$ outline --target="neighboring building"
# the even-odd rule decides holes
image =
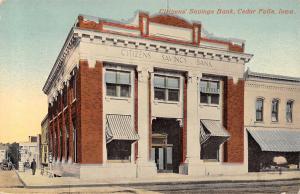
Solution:
[[[8,146],[5,144],[0,144],[0,162],[1,164],[4,160],[8,159],[7,156],[8,150]]]
[[[49,157],[48,144],[49,144],[48,129],[49,124],[48,119],[48,115],[46,115],[41,123],[41,147],[40,152],[41,164],[46,165],[48,165],[49,160],[48,155]]]
[[[158,172],[173,172],[191,175],[232,174],[248,172],[245,161],[244,120],[244,66],[253,56],[244,52],[244,41],[236,39],[224,39],[211,36],[200,23],[191,23],[175,16],[165,15],[152,16],[140,11],[132,21],[124,23],[86,16],[80,16],[71,30],[43,88],[44,93],[48,96],[49,142],[53,155],[55,172],[65,175],[72,173],[83,178],[153,176]]]
[[[19,145],[20,160],[23,164],[25,163],[29,164],[35,159],[37,163],[37,167],[39,167],[39,146],[38,144],[39,140],[38,136],[29,136],[29,141],[27,142],[20,142]]]
[[[248,132],[247,137],[248,143],[246,149],[248,152],[246,161],[248,162],[249,171],[259,171],[274,170],[276,165],[276,158],[283,157],[287,162],[284,169],[299,169],[300,159],[300,78],[291,77],[251,72],[249,70],[246,72],[245,95],[245,127]]]

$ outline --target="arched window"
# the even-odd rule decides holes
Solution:
[[[292,114],[293,110],[293,100],[289,100],[288,102],[287,100],[286,109],[286,121],[290,123],[292,122],[293,116]]]
[[[264,102],[263,98],[258,98],[256,101],[256,121],[263,121],[263,106]]]
[[[279,100],[277,99],[273,99],[272,102],[272,109],[271,118],[272,122],[278,122],[278,114],[279,104]]]

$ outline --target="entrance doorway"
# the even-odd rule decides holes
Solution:
[[[179,123],[176,119],[158,118],[152,121],[152,140],[151,159],[155,161],[157,168],[158,172],[173,172],[178,173],[179,169],[180,161],[182,153],[181,142],[182,141],[181,134],[181,129]]]

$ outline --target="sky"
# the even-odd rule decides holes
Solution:
[[[255,55],[247,66],[253,71],[286,75],[300,77],[300,70],[299,66],[300,60],[300,0],[225,0],[192,0],[188,1],[176,0],[57,0],[0,0],[0,142],[26,141],[29,135],[35,135],[40,133],[42,120],[47,113],[47,96],[41,91],[46,80],[71,27],[79,14],[84,14],[122,21],[132,18],[137,10],[147,11],[151,14],[157,14],[161,9],[186,10],[194,9],[201,10],[215,10],[214,14],[207,15],[203,14],[183,14],[179,16],[190,21],[200,21],[205,29],[216,36],[228,38],[237,38],[246,40],[246,52]],[[256,10],[255,14],[237,14],[237,9],[252,9]],[[216,14],[218,9],[233,9],[235,14]],[[259,13],[260,8],[266,10],[271,9],[277,14],[267,14]],[[291,10],[293,14],[278,14],[279,9],[286,10]]]

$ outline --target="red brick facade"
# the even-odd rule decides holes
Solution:
[[[83,60],[80,60],[79,65],[79,73],[78,90],[79,94],[78,99],[78,109],[79,117],[78,121],[79,127],[79,140],[78,151],[79,162],[83,164],[89,164],[102,163],[103,161],[103,120],[103,116],[102,79],[103,64],[100,62],[96,62],[95,68],[90,68],[87,61]]]
[[[224,161],[232,163],[242,163],[244,160],[244,80],[240,80],[235,84],[232,79],[227,78],[224,82],[224,116],[223,121],[224,119],[224,125],[230,134],[230,138],[224,145]]]

